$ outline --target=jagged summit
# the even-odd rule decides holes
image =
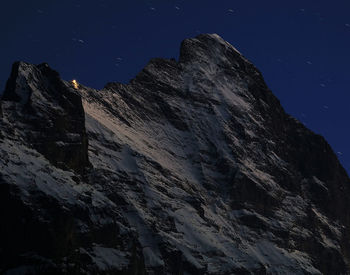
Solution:
[[[222,39],[219,35],[215,34],[201,34],[194,38],[186,39],[181,43],[180,51],[180,55],[179,62],[182,63],[199,61],[199,60],[203,61],[205,60],[213,62],[219,62],[228,57],[236,57],[243,58],[239,52],[230,44]]]
[[[267,87],[259,71],[232,46],[216,34],[205,34],[182,41],[179,60],[153,59],[129,84],[109,83],[101,91],[63,81],[48,65],[15,64],[0,104],[2,112],[0,120],[0,217],[4,222],[0,228],[0,272],[16,273],[127,274],[349,274],[350,247],[349,178],[327,142],[285,113],[278,100]]]

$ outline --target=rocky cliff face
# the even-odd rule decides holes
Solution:
[[[267,87],[259,71],[233,47],[218,36],[205,34],[182,42],[179,60],[153,59],[129,84],[109,83],[99,91],[80,85],[76,89],[71,83],[61,80],[57,74],[45,64],[36,66],[21,62],[15,64],[1,101],[0,145],[0,270],[6,274],[278,274],[349,274],[350,244],[349,178],[326,141],[285,113],[277,99]]]
[[[67,86],[59,77],[58,73],[53,70],[46,64],[41,64],[37,66],[26,64],[22,62],[16,62],[13,66],[11,74],[2,97],[2,108],[5,113],[4,121],[14,130],[18,128],[23,131],[15,131],[14,135],[30,143],[32,147],[40,153],[54,165],[63,169],[71,169],[78,173],[82,173],[84,168],[88,164],[87,139],[85,128],[85,119],[84,112],[80,96],[72,88]]]

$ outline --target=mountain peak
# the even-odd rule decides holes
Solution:
[[[28,68],[33,69],[35,66],[29,64],[24,62],[18,61],[13,64],[10,77],[8,80],[6,84],[5,90],[2,95],[2,100],[4,100],[15,101],[24,103],[28,101],[29,96],[30,96],[27,90],[28,89],[21,90],[23,89],[18,89],[18,86],[22,84],[23,85],[24,84],[19,82],[25,82],[25,78],[27,73]]]
[[[3,115],[0,119],[0,220],[6,221],[0,228],[0,272],[17,272],[25,267],[30,274],[38,270],[44,273],[99,274],[343,274],[349,273],[350,238],[348,232],[350,228],[350,191],[349,178],[328,143],[284,112],[278,100],[267,87],[260,72],[233,47],[216,34],[204,34],[182,41],[179,60],[154,59],[128,84],[110,83],[100,91],[80,85],[75,87],[59,78],[59,74],[45,65],[15,64],[0,105]]]
[[[193,38],[186,39],[181,43],[180,54],[180,62],[186,63],[190,61],[196,61],[209,59],[208,61],[212,62],[216,60],[216,62],[222,61],[222,58],[230,56],[231,58],[241,56],[237,49],[236,49],[230,44],[224,40],[217,34],[201,34]]]
[[[23,104],[26,104],[35,90],[40,91],[35,87],[37,83],[42,83],[44,78],[50,79],[50,81],[56,83],[60,82],[60,77],[58,73],[49,67],[48,63],[44,63],[37,65],[30,64],[26,62],[18,61],[13,64],[10,77],[7,82],[5,89],[2,96],[2,100],[7,101],[12,101],[19,102]]]

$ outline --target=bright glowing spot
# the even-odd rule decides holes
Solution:
[[[78,82],[74,79],[71,81],[75,89],[78,89]]]

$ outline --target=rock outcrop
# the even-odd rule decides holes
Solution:
[[[15,64],[0,103],[0,219],[0,271],[6,274],[344,274],[350,273],[350,201],[349,178],[328,143],[285,112],[277,99],[267,87],[260,72],[231,45],[215,34],[205,34],[182,41],[179,60],[154,58],[129,84],[109,83],[101,91],[63,81],[47,64],[33,65],[21,62]]]
[[[2,97],[2,107],[6,122],[14,128],[20,128],[24,131],[17,131],[17,135],[22,135],[23,139],[44,156],[54,165],[64,169],[72,169],[81,174],[88,163],[88,143],[85,128],[85,116],[80,96],[72,87],[68,86],[59,78],[59,74],[50,68],[46,63],[36,66],[17,61],[13,66],[11,74]]]

